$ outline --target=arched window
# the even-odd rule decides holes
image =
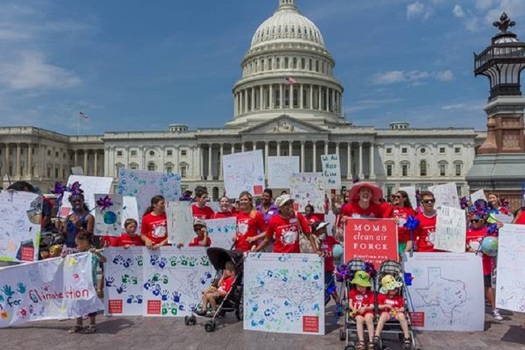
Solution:
[[[462,174],[462,168],[463,162],[459,161],[455,161],[454,164],[454,170],[455,176],[461,176]]]
[[[184,162],[183,162],[179,164],[179,167],[181,178],[186,178],[188,174],[189,167],[188,163]]]
[[[148,171],[155,171],[156,169],[155,163],[153,162],[149,162],[147,168]]]
[[[387,176],[393,176],[394,168],[394,162],[390,161],[389,161],[385,163],[386,175]]]
[[[139,168],[138,164],[133,162],[134,163],[130,163],[129,166],[129,168],[132,170],[137,170]]]
[[[439,169],[439,175],[442,176],[446,176],[448,164],[446,161],[441,161],[438,163]]]
[[[420,176],[427,176],[427,162],[425,160],[421,160],[420,163]]]
[[[410,163],[406,161],[405,161],[401,163],[401,172],[403,177],[405,177],[409,176]]]
[[[168,173],[173,173],[174,169],[174,164],[170,162],[169,162],[165,164],[165,172]]]

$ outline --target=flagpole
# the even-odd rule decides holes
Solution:
[[[77,116],[77,139],[78,141],[79,134],[80,118],[80,110]]]

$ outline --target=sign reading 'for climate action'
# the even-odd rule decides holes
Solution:
[[[372,262],[377,269],[384,260],[393,260],[398,261],[398,250],[397,225],[395,221],[390,219],[371,219],[351,218],[346,221],[345,228],[345,242],[344,257],[346,262],[355,258],[359,258],[367,262]]]

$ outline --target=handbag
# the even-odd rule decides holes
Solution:
[[[303,231],[300,223],[299,218],[297,224],[298,224],[299,238],[300,253],[315,253],[315,249],[312,248],[310,240]],[[316,246],[319,247],[319,240],[314,234],[314,239],[316,242]]]

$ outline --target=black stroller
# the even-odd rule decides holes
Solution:
[[[217,326],[217,317],[224,317],[229,312],[235,312],[236,319],[240,321],[243,319],[243,261],[244,257],[242,251],[233,251],[215,247],[209,247],[206,252],[210,262],[216,271],[216,275],[212,283],[213,286],[218,287],[217,285],[227,262],[233,262],[236,272],[234,281],[231,288],[225,296],[217,300],[218,306],[216,310],[211,317],[204,325],[206,332],[214,332]],[[194,309],[191,316],[185,316],[185,325],[195,325],[197,321]]]

